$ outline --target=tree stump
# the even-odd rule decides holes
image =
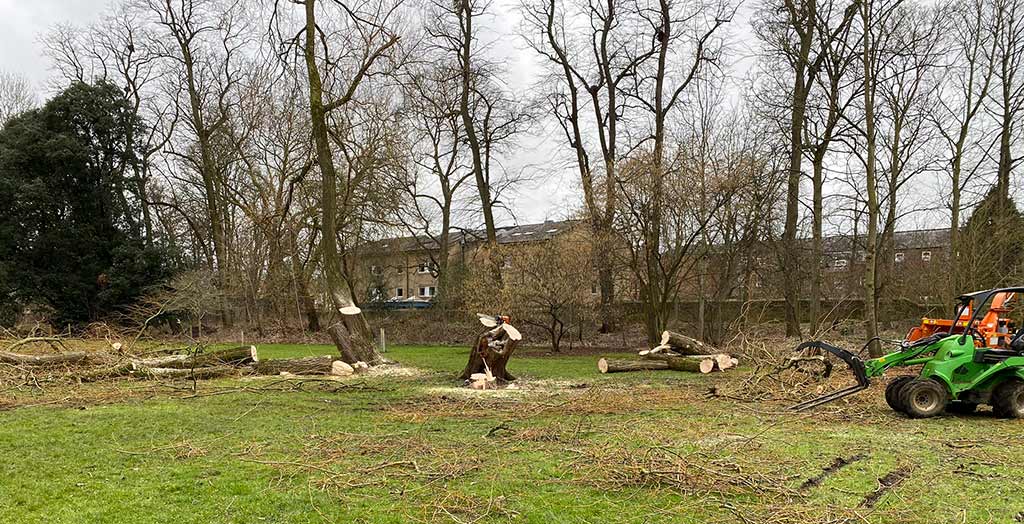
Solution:
[[[329,335],[341,354],[341,360],[351,365],[361,361],[374,366],[385,362],[376,351],[370,328],[358,307],[350,306],[339,310],[341,314],[340,320],[328,328]]]
[[[502,324],[481,334],[470,354],[468,363],[459,378],[463,380],[470,380],[475,373],[490,373],[496,380],[497,384],[502,385],[517,379],[507,371],[507,364],[514,352],[521,335],[513,329],[505,329],[506,324]]]

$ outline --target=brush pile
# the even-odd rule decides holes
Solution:
[[[203,346],[149,349],[133,351],[120,342],[78,342],[81,347],[69,348],[77,342],[59,337],[29,337],[0,345],[0,383],[35,382],[96,382],[121,378],[140,379],[177,379],[200,380],[243,375],[321,375],[348,376],[370,367],[364,363],[348,364],[333,356],[321,356],[287,359],[261,360],[255,346],[249,345],[212,350]]]
[[[609,373],[635,371],[671,370],[706,374],[715,371],[724,371],[738,366],[738,359],[726,353],[720,351],[700,341],[675,332],[665,331],[662,335],[661,344],[653,348],[639,351],[640,360],[603,358],[598,361],[598,368],[601,373]]]

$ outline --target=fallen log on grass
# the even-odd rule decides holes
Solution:
[[[671,370],[707,374],[715,369],[715,361],[711,359],[704,359],[700,360],[682,357],[669,357],[659,356],[645,358],[641,360],[615,359],[601,358],[598,362],[598,368],[601,373],[609,373],[638,371]]]
[[[236,375],[245,371],[252,370],[248,367],[238,367],[230,365],[215,366],[190,369],[170,368],[155,368],[137,367],[132,371],[131,375],[137,377],[158,379],[165,378],[178,379],[178,378],[202,380]]]
[[[326,375],[345,376],[353,374],[355,370],[352,366],[332,356],[315,356],[299,358],[266,360],[258,362],[254,367],[255,372],[260,375],[277,375],[284,373],[299,375]]]
[[[721,352],[713,347],[693,338],[674,332],[668,331],[664,331],[662,335],[661,345],[656,348],[669,349],[677,353],[687,355],[716,354]]]
[[[82,382],[93,382],[121,377],[128,376],[132,374],[137,368],[136,364],[130,360],[122,363],[109,367],[92,370],[81,373],[75,377]]]
[[[256,346],[251,345],[191,355],[175,355],[139,360],[145,367],[152,367],[186,369],[226,365],[235,366],[241,366],[259,362]],[[145,364],[147,360],[156,362],[156,364]]]
[[[78,364],[82,363],[88,359],[88,354],[81,352],[74,352],[58,354],[46,354],[42,355],[22,354],[4,351],[0,353],[0,363],[24,366],[46,366],[66,364]]]

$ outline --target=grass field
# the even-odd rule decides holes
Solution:
[[[710,386],[743,377],[744,371],[702,377],[667,371],[599,376],[594,357],[515,358],[510,367],[524,385],[517,391],[473,392],[457,387],[454,376],[466,362],[467,348],[398,347],[387,355],[405,365],[402,370],[379,376],[299,383],[274,377],[200,383],[198,391],[131,381],[114,386],[84,386],[70,394],[25,390],[22,400],[38,398],[37,405],[0,410],[0,523],[109,523],[530,522],[652,522],[801,523],[805,522],[1008,523],[1024,520],[1024,422],[999,420],[983,414],[915,421],[896,416],[882,402],[880,384],[854,402],[805,414],[785,414],[782,403],[754,403],[704,396]],[[331,353],[331,347],[260,345],[263,358]]]

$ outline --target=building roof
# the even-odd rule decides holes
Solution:
[[[495,230],[498,244],[512,244],[547,240],[570,229],[579,223],[579,220],[565,220],[563,221],[546,221],[541,223],[527,224],[499,227]],[[367,247],[372,249],[406,251],[434,250],[438,248],[438,242],[426,235],[388,238],[369,243]],[[452,230],[450,237],[450,243],[454,245],[462,242],[471,243],[478,243],[486,241],[486,232],[482,230]]]
[[[898,231],[894,233],[895,250],[903,250],[937,248],[948,246],[949,242],[949,228],[944,229],[929,229]],[[824,237],[824,251],[828,253],[850,252],[863,249],[865,235],[857,235],[855,242],[853,235],[833,235]]]

